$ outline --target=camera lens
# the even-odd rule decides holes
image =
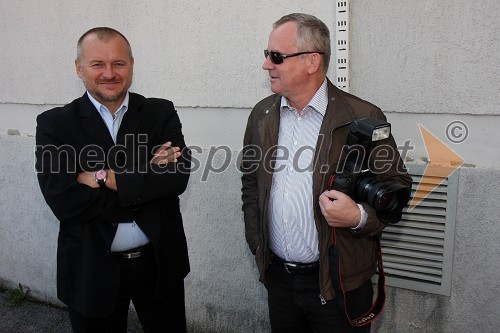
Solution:
[[[360,181],[357,188],[358,196],[359,199],[367,203],[373,207],[378,211],[383,212],[390,208],[388,207],[394,199],[390,194],[384,191],[385,183],[376,181],[372,176],[367,176],[363,177]]]
[[[391,193],[384,192],[380,197],[378,203],[379,208],[380,206],[380,210],[384,211],[392,209],[395,205],[396,201],[396,197],[394,192],[389,192]]]
[[[409,198],[409,194],[406,188],[399,183],[391,182],[376,181],[371,175],[367,175],[359,181],[356,191],[359,200],[367,203],[373,207],[379,213],[386,214],[390,214],[394,212],[399,211],[405,206]]]

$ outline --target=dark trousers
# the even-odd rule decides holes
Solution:
[[[88,318],[69,308],[69,316],[73,332],[78,333],[126,333],[128,312],[130,303],[132,301],[145,333],[156,332],[186,332],[185,306],[184,299],[184,285],[182,281],[165,300],[158,300],[156,296],[157,274],[154,253],[134,259],[118,259],[121,266],[121,277],[119,297],[115,311],[109,318]]]
[[[272,333],[370,333],[370,325],[359,328],[349,325],[338,311],[334,300],[329,301],[322,305],[319,288],[319,274],[315,273],[307,275],[291,274],[281,265],[276,263],[270,265],[266,275],[266,287],[268,291],[268,305]],[[348,309],[353,311],[351,318],[361,314],[372,306],[373,288],[371,281],[367,281],[363,286],[349,293]]]

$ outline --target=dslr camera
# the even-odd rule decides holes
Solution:
[[[391,132],[391,124],[378,119],[369,118],[355,120],[351,123],[346,145],[347,156],[342,171],[333,175],[330,179],[329,184],[329,189],[337,190],[346,194],[352,198],[355,202],[365,202],[374,208],[379,218],[386,223],[393,224],[399,222],[402,216],[402,210],[406,205],[410,197],[406,187],[396,182],[390,181],[380,181],[376,180],[373,173],[369,170],[368,165],[367,151],[371,149],[372,143],[379,141],[389,139]]]

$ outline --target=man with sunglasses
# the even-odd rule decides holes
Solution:
[[[386,119],[380,108],[336,88],[326,77],[331,53],[329,30],[325,24],[314,16],[303,14],[289,14],[274,23],[269,39],[262,68],[268,71],[273,94],[256,104],[249,117],[245,135],[241,166],[242,176],[242,193],[246,240],[256,259],[261,281],[267,289],[270,321],[273,332],[370,332],[370,324],[354,328],[345,319],[343,311],[337,308],[329,270],[328,251],[332,242],[331,226],[337,229],[337,243],[343,259],[341,268],[344,288],[350,298],[347,306],[349,314],[355,317],[367,311],[372,305],[373,290],[371,279],[376,270],[377,246],[373,236],[381,232],[385,224],[377,218],[375,211],[365,203],[357,203],[345,194],[334,190],[326,192],[329,175],[335,174],[352,120],[364,118]],[[393,154],[385,159],[391,168],[379,178],[383,180],[394,180],[408,187],[411,182],[407,174],[396,171],[400,158],[392,136],[389,141]]]

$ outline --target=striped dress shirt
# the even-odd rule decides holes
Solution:
[[[270,249],[276,255],[285,260],[294,262],[307,263],[319,260],[318,235],[314,219],[313,200],[313,161],[320,128],[325,114],[328,102],[327,83],[326,78],[322,85],[305,108],[300,112],[289,106],[288,101],[285,97],[281,97],[280,123],[277,154],[270,195],[269,208],[269,225]]]

